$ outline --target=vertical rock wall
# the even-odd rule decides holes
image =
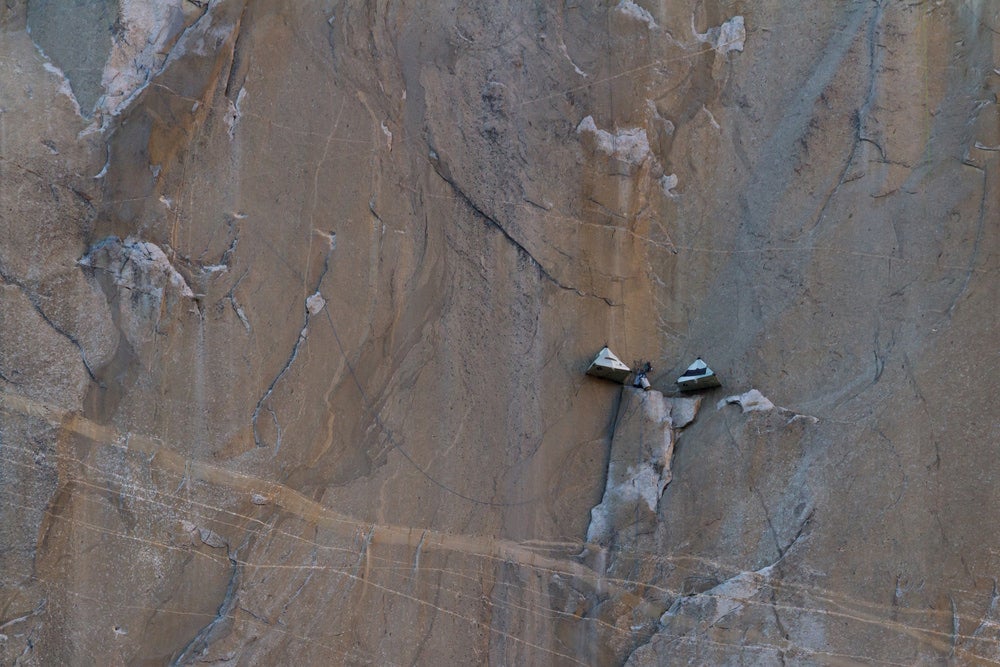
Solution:
[[[996,501],[998,237],[998,8],[988,2],[631,1],[578,3],[193,0],[59,3],[9,0],[0,9],[0,662],[7,664],[810,664],[998,662]],[[626,361],[651,359],[654,390],[645,394],[582,375],[591,357],[605,342]],[[676,396],[673,379],[701,354],[725,384],[695,400]]]

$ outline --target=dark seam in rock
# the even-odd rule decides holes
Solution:
[[[232,566],[232,570],[224,597],[218,609],[216,617],[200,630],[190,642],[182,650],[176,659],[170,663],[171,667],[176,667],[186,664],[190,664],[198,654],[207,649],[211,641],[211,633],[218,624],[231,617],[231,613],[236,601],[236,593],[239,587],[240,571],[240,565],[235,553],[229,553],[228,558]]]
[[[462,202],[466,204],[473,212],[486,221],[488,226],[497,230],[522,256],[527,258],[536,268],[541,276],[561,289],[573,292],[580,296],[599,299],[612,307],[621,305],[606,297],[585,292],[577,288],[564,284],[552,275],[544,266],[527,248],[511,235],[503,225],[477,205],[451,177],[446,175],[440,168],[441,161],[437,160],[431,160],[435,173],[450,186]]]
[[[251,422],[254,442],[256,447],[263,447],[257,425],[259,414],[265,402],[272,394],[278,383],[291,367],[297,357],[302,344],[306,339],[305,333],[308,327],[311,316],[307,306],[303,303],[304,320],[299,332],[298,337],[286,362],[282,368],[270,383],[267,389],[257,402],[251,417]],[[313,293],[318,292],[329,269],[329,263],[333,248],[327,252],[324,262],[323,269],[316,283]],[[277,419],[272,409],[271,413],[277,426]],[[279,443],[276,443],[276,450]]]
[[[57,325],[44,311],[38,301],[38,297],[35,293],[22,283],[8,274],[0,267],[0,277],[4,282],[15,286],[25,294],[35,311],[54,331],[67,340],[76,347],[80,355],[81,360],[90,379],[95,382],[99,382],[87,359],[85,351],[82,345],[77,338]]]

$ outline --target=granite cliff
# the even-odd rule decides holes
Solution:
[[[349,0],[4,0],[0,19],[0,664],[91,664],[994,664],[1000,661],[1000,496],[998,344],[1000,6],[980,0],[628,0],[578,3]],[[583,375],[605,342],[627,362],[651,360],[653,389],[647,393]],[[721,375],[723,387],[681,397],[673,380],[699,354]]]

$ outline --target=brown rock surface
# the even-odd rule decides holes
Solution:
[[[36,664],[991,664],[1000,661],[1000,600],[998,327],[1000,8],[990,2],[640,0],[587,4],[242,0],[81,2],[10,0],[0,5],[0,664]],[[651,358],[655,391],[643,393],[583,375],[592,355],[606,342],[624,361]],[[696,410],[675,394],[674,378],[700,353],[723,379]]]

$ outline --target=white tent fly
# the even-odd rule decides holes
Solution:
[[[603,347],[587,370],[587,374],[621,383],[624,383],[631,373],[631,369],[620,360],[608,347]]]
[[[676,381],[681,391],[687,391],[719,387],[721,384],[715,374],[699,356]]]

